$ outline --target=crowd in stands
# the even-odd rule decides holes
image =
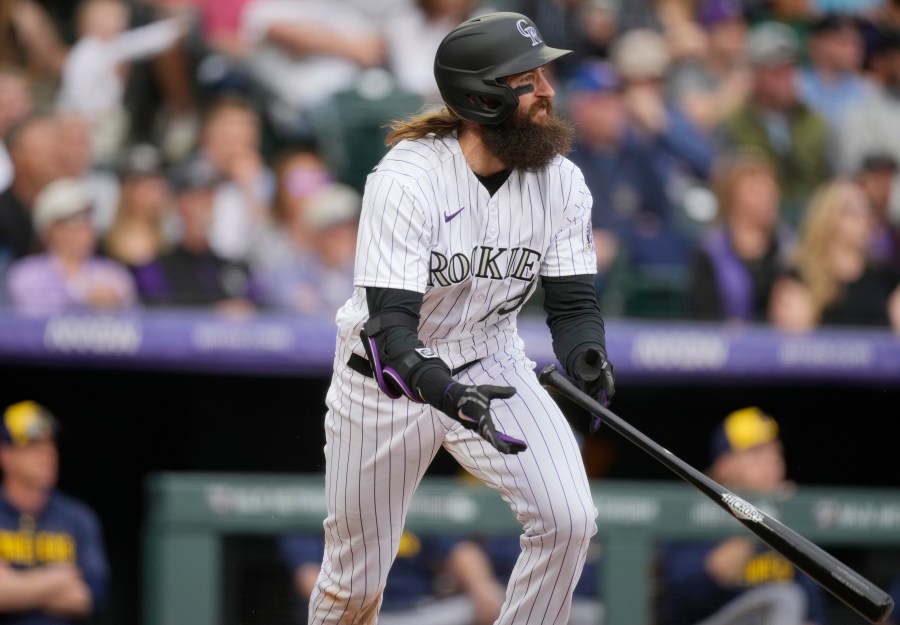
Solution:
[[[494,10],[516,10],[533,17],[550,45],[574,50],[552,67],[557,111],[576,125],[577,141],[570,157],[582,170],[592,194],[598,294],[606,316],[769,324],[794,331],[832,323],[900,329],[900,2],[893,0],[380,0],[79,0],[14,0],[0,17],[0,305],[31,313],[171,307],[200,307],[248,311],[278,310],[329,317],[350,294],[356,227],[365,175],[385,151],[386,122],[440,104],[431,63],[440,38],[465,18]]]

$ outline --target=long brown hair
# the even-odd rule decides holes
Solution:
[[[416,113],[408,117],[392,121],[387,125],[391,130],[384,141],[387,146],[392,146],[403,140],[413,140],[420,139],[432,134],[440,137],[447,136],[458,130],[465,123],[463,119],[445,107],[439,110],[428,110]]]

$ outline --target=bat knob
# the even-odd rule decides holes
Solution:
[[[545,367],[540,373],[538,377],[539,381],[542,385],[547,385],[550,375],[555,372],[557,368],[555,364],[550,364]]]

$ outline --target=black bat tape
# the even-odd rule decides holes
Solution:
[[[567,378],[558,372],[555,365],[547,365],[538,376],[542,386],[553,388],[588,412],[603,419],[606,424],[653,457],[715,502],[839,599],[872,623],[882,623],[893,609],[893,601],[889,595],[807,539],[755,507],[682,460],[635,428],[604,406],[580,390]]]

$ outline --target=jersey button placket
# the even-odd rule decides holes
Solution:
[[[496,239],[498,231],[497,225],[497,203],[495,199],[488,204],[489,211],[488,222],[490,224],[487,230],[487,240],[492,241]]]

